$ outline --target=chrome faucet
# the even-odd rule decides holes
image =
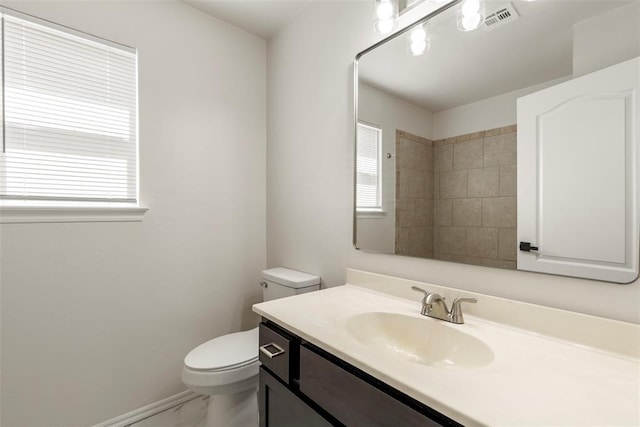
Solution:
[[[445,298],[436,293],[431,293],[425,290],[415,286],[411,286],[412,290],[420,292],[424,294],[422,302],[421,314],[426,316],[435,318],[457,324],[463,324],[464,320],[461,307],[461,303],[477,303],[477,299],[473,298],[455,298],[450,311],[449,310],[446,303]]]

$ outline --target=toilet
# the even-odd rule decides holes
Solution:
[[[197,393],[211,396],[209,400],[206,427],[258,427],[257,391],[258,387],[258,375],[260,363],[258,359],[258,327],[250,330],[229,334],[215,338],[200,345],[187,354],[184,360],[182,375],[182,381],[191,390]],[[262,270],[263,297],[265,301],[286,297],[318,290],[320,286],[320,277],[282,267]]]

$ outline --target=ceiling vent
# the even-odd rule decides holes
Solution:
[[[488,12],[484,22],[484,27],[486,31],[491,31],[497,28],[505,25],[520,18],[520,16],[514,7],[511,3],[507,3],[500,6],[495,10],[491,12]]]

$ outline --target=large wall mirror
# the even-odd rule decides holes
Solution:
[[[575,85],[596,87],[595,79],[619,80],[612,67],[623,64],[636,87],[640,52],[640,3],[636,0],[583,0],[491,1],[467,0],[450,2],[416,24],[362,52],[356,59],[356,181],[353,243],[361,250],[511,269],[525,268],[528,255],[551,264],[575,264],[574,256],[594,262],[602,269],[623,269],[626,274],[610,276],[573,269],[545,272],[627,283],[636,278],[638,266],[637,89],[604,87],[597,95],[575,95]],[[534,231],[523,226],[521,211],[531,206],[520,196],[525,186],[521,161],[532,160],[531,175],[539,174],[527,190],[532,194]],[[591,210],[591,216],[552,222],[549,208],[567,211],[567,200],[578,210]],[[600,249],[569,249],[567,241],[586,239],[586,235],[601,241]],[[534,147],[530,159],[523,159],[524,128],[529,129]],[[537,95],[562,92],[564,98],[544,107]],[[578,131],[594,117],[607,119],[596,131]],[[561,156],[565,165],[562,173],[543,170]],[[547,142],[559,135],[572,140],[567,147]],[[473,15],[479,6],[482,17],[480,25]],[[582,162],[583,152],[592,152],[593,157]],[[539,109],[523,119],[523,111]],[[604,171],[597,162],[608,165]],[[535,252],[544,243],[544,251]]]

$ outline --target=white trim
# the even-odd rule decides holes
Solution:
[[[188,390],[182,392],[162,400],[153,403],[103,422],[91,427],[124,427],[154,415],[166,410],[194,399],[201,395]]]
[[[105,222],[140,222],[149,208],[143,207],[58,207],[28,207],[0,206],[0,224],[23,223],[50,223]]]
[[[388,212],[381,209],[369,208],[359,208],[357,209],[356,210],[356,214],[357,218],[383,218],[387,213]]]

